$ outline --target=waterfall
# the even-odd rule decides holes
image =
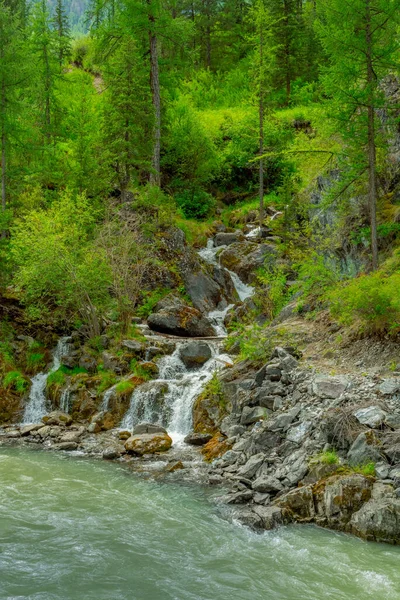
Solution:
[[[62,393],[60,399],[60,410],[65,413],[69,413],[70,408],[70,404],[71,392],[69,387],[62,391]]]
[[[108,411],[109,407],[109,403],[115,392],[116,385],[115,387],[115,385],[110,388],[104,392],[102,403],[100,409],[101,411],[106,412]]]
[[[46,388],[47,380],[50,374],[58,370],[61,364],[61,360],[62,356],[67,355],[69,351],[71,337],[64,337],[59,339],[57,346],[54,352],[52,365],[49,371],[45,373],[40,373],[31,379],[32,384],[29,397],[25,408],[22,423],[24,424],[28,424],[40,422],[41,418],[46,414],[47,410]]]
[[[129,408],[121,424],[121,429],[129,429],[142,422],[150,422],[164,426],[175,443],[180,442],[190,430],[192,423],[192,415],[193,403],[210,380],[215,372],[228,364],[232,364],[230,357],[219,353],[218,343],[209,343],[213,356],[202,366],[195,370],[188,370],[180,358],[180,344],[173,354],[162,358],[159,363],[160,378],[139,386],[132,394]]]

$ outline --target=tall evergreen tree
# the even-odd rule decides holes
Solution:
[[[379,83],[394,65],[395,54],[399,48],[397,29],[399,14],[399,0],[319,0],[318,7],[320,18],[318,29],[325,49],[330,59],[324,78],[325,90],[332,95],[337,106],[340,128],[352,152],[352,162],[357,166],[360,173],[368,171],[368,192],[371,234],[372,264],[373,269],[377,268],[378,262],[377,219],[376,215],[378,194],[376,153],[378,130],[376,110],[384,106],[385,102],[384,92]],[[359,157],[359,149],[363,148],[363,155]]]
[[[71,53],[71,42],[69,22],[63,3],[63,0],[57,0],[56,3],[53,21],[54,26],[57,33],[57,51],[60,68],[61,69],[66,59],[70,57]]]

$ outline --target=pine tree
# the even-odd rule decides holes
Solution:
[[[57,51],[60,69],[63,67],[65,60],[69,58],[71,54],[71,42],[69,22],[63,3],[63,0],[57,0],[53,22],[57,35]]]
[[[360,173],[368,172],[368,191],[371,233],[372,266],[375,270],[378,265],[377,219],[376,214],[378,192],[377,185],[377,167],[376,154],[378,131],[377,115],[376,111],[384,106],[385,100],[380,82],[394,65],[395,54],[399,47],[397,32],[397,27],[399,16],[399,0],[319,0],[318,6],[320,19],[318,28],[324,48],[331,60],[325,72],[324,82],[326,91],[333,96],[337,107],[338,122],[349,148],[353,150],[352,159],[357,166],[360,147],[364,151],[358,169]]]

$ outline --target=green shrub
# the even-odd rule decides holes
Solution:
[[[20,371],[11,371],[5,374],[3,381],[3,384],[5,388],[13,389],[17,392],[21,394],[25,392],[28,386],[28,381]]]
[[[375,477],[376,474],[375,463],[371,462],[353,468],[353,471],[361,474],[367,476]]]
[[[327,450],[329,451],[322,452],[311,459],[310,463],[313,464],[326,464],[328,465],[339,464],[340,462],[339,456],[335,450]]]
[[[400,330],[400,274],[398,273],[388,276],[381,272],[377,272],[370,275],[365,275],[351,281],[346,285],[331,291],[327,296],[331,304],[330,308],[332,316],[336,318],[344,325],[351,325],[362,334],[397,334]]]
[[[133,391],[135,387],[135,386],[131,381],[127,380],[122,380],[124,381],[121,381],[116,385],[115,390],[118,395],[123,395]]]
[[[100,378],[100,382],[96,390],[97,394],[101,394],[113,386],[116,382],[116,376],[114,372],[109,370],[105,370],[100,367],[98,371],[98,375]]]
[[[182,211],[185,217],[189,219],[193,218],[200,220],[206,219],[214,211],[216,204],[215,199],[208,193],[202,190],[186,190],[176,195],[176,201],[178,206]]]
[[[330,261],[315,252],[310,258],[298,265],[298,282],[292,291],[300,291],[304,299],[308,299],[318,303],[324,296],[340,279],[340,273],[335,261]]]
[[[164,289],[157,289],[150,292],[145,292],[143,300],[140,306],[137,308],[136,313],[139,317],[143,318],[147,318],[152,312],[157,303],[165,297],[172,290]],[[136,334],[132,337],[138,337]]]

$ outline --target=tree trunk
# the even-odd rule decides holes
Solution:
[[[263,158],[264,150],[264,101],[263,84],[264,50],[263,27],[263,23],[260,23],[260,37],[259,50],[260,70],[259,75],[260,79],[259,84],[259,153],[260,157],[259,166],[259,225],[260,229],[259,236],[262,237],[262,226],[264,218],[264,162]]]
[[[371,236],[372,260],[372,269],[376,270],[378,266],[378,252],[377,229],[377,188],[375,131],[374,88],[376,83],[376,79],[373,68],[372,55],[372,46],[373,42],[372,37],[370,0],[366,1],[366,44],[368,99],[368,142],[367,147],[369,180],[369,203]]]
[[[149,7],[149,18],[150,26],[149,35],[150,57],[150,83],[154,113],[153,144],[152,169],[150,176],[150,185],[160,186],[161,180],[160,155],[161,139],[161,101],[160,94],[159,71],[157,37],[154,31],[155,18],[151,13],[150,0],[146,0]]]

